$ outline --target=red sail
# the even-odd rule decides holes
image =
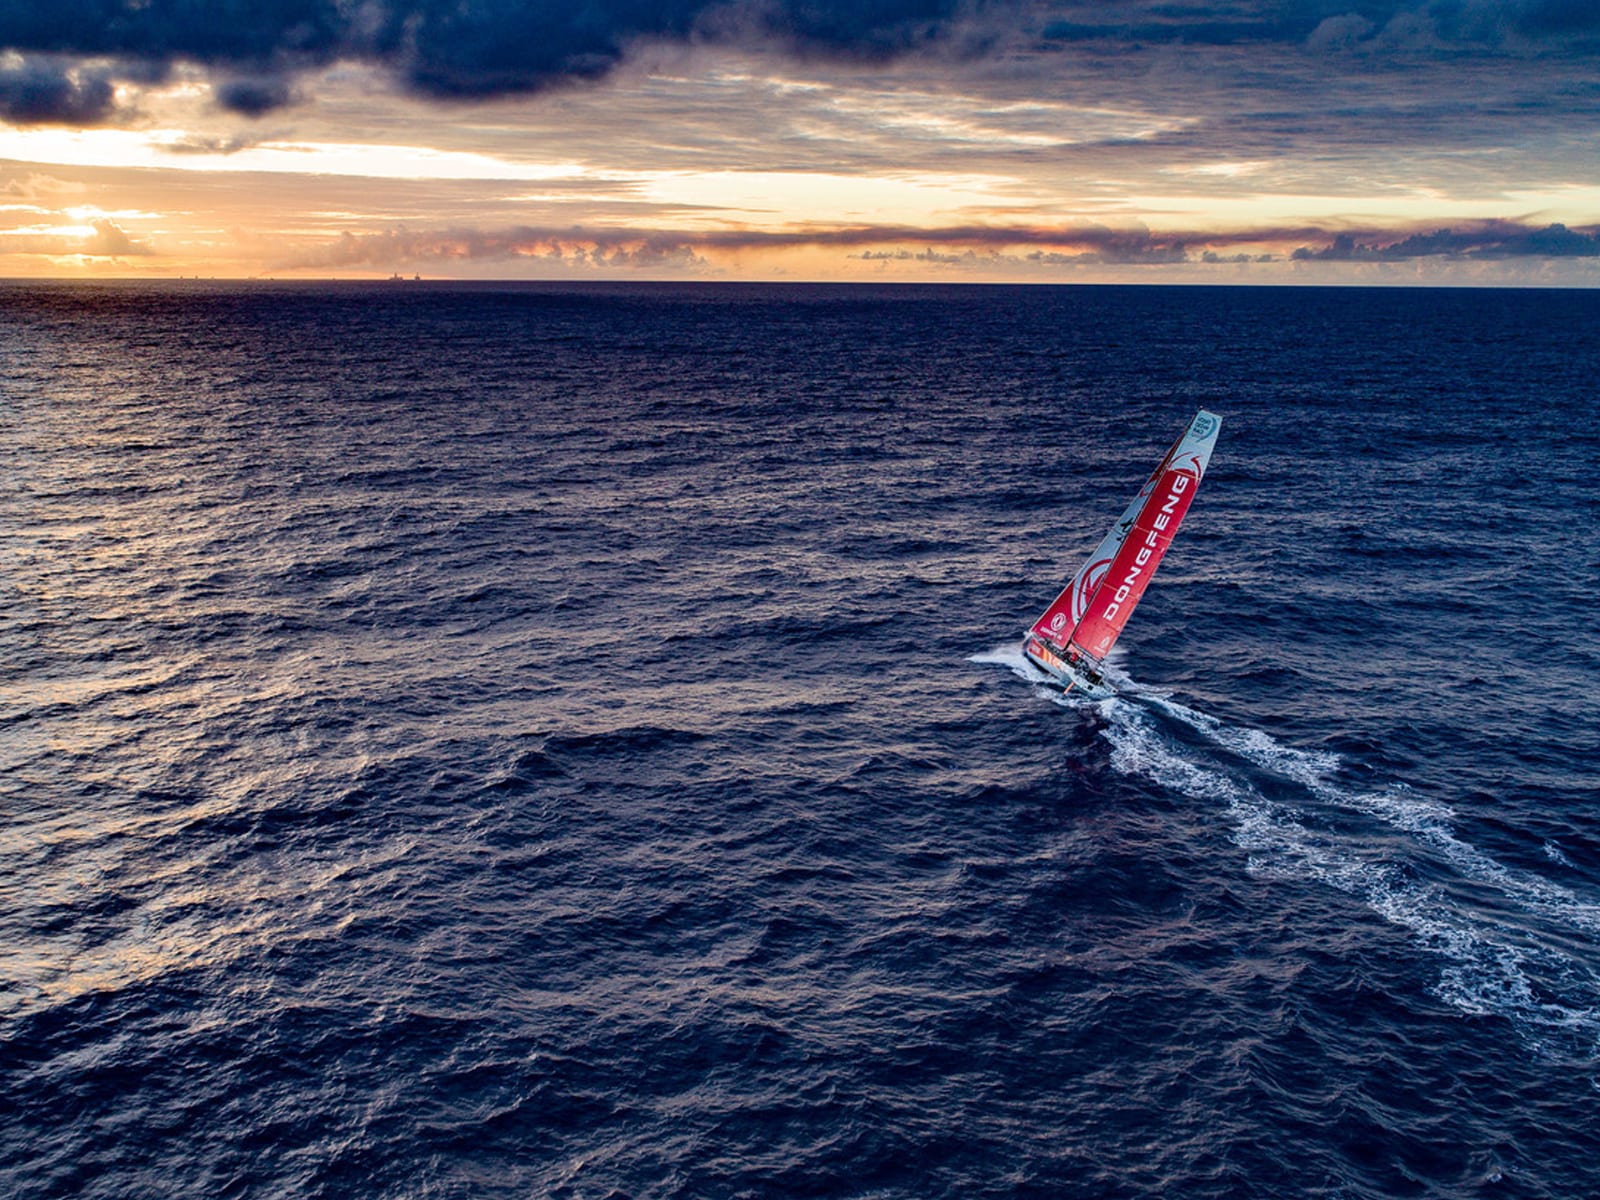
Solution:
[[[1087,564],[1079,574],[1057,597],[1031,628],[1031,633],[1054,642],[1058,648],[1064,646],[1073,628],[1073,613],[1083,613],[1094,591],[1102,580],[1111,560],[1107,558]]]
[[[1200,463],[1185,455],[1190,461],[1164,472],[1105,572],[1070,640],[1095,659],[1103,658],[1119,636],[1177,530],[1198,488]]]
[[[1132,528],[1137,516],[1183,441],[1181,435],[1149,476],[1142,487],[1093,553],[1031,628],[1031,633],[1051,642],[1059,649],[1064,648],[1076,624],[1080,621],[1118,550]]]

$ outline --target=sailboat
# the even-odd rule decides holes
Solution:
[[[1098,700],[1115,694],[1105,679],[1103,661],[1124,628],[1188,510],[1208,464],[1222,418],[1203,409],[1198,412],[1093,553],[1030,629],[1024,644],[1024,655],[1058,686]]]

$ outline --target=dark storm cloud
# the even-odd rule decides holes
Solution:
[[[52,58],[30,57],[7,64],[0,62],[0,117],[15,124],[96,124],[105,120],[114,109],[114,85],[105,72],[79,68]]]
[[[259,116],[289,103],[294,93],[290,80],[280,75],[261,76],[227,79],[214,86],[214,94],[217,104],[224,109],[250,117]]]
[[[377,29],[361,19],[366,7],[321,0],[10,0],[0,8],[0,46],[21,51],[162,61],[181,59],[205,63],[255,64],[330,57],[353,42],[356,29]]]
[[[1600,48],[1600,4],[1593,0],[1088,0],[569,0],[6,0],[0,7],[0,64],[12,53],[2,114],[17,122],[68,120],[86,124],[113,119],[111,80],[156,77],[176,63],[198,64],[212,73],[218,105],[254,117],[294,100],[296,76],[343,59],[379,65],[412,92],[437,99],[468,99],[524,92],[605,76],[642,38],[764,46],[799,55],[872,62],[925,48],[972,56],[994,47],[1043,49],[1046,59],[1171,47],[1202,53],[1289,51],[1327,60],[1429,56],[1443,62],[1465,51],[1522,55],[1541,49],[1588,57]]]
[[[472,0],[465,4],[423,2],[408,5],[408,35],[394,60],[408,82],[420,92],[448,98],[534,90],[563,81],[597,77],[614,68],[633,39],[647,37],[776,43],[795,52],[868,60],[883,59],[938,39],[943,26],[960,8],[959,0],[651,0],[609,0],[587,5],[553,4],[523,0]]]
[[[1383,46],[1498,46],[1513,38],[1524,41],[1567,40],[1584,35],[1600,35],[1600,7],[1591,0],[1258,0],[1234,4],[1222,2],[1170,3],[1166,0],[1133,0],[1123,3],[1091,0],[1051,5],[1056,15],[1042,26],[1042,38],[1059,44],[1092,42],[1130,46],[1173,44],[1227,46],[1255,43],[1309,44],[1313,49],[1342,49],[1368,42]]]
[[[596,0],[583,4],[555,0],[9,0],[0,9],[0,50],[115,63],[124,75],[189,61],[219,71],[218,103],[251,116],[288,103],[294,74],[341,59],[380,63],[420,94],[441,98],[469,98],[538,90],[555,84],[598,77],[616,67],[630,43],[639,38],[757,40],[799,52],[858,59],[881,59],[935,39],[960,0]],[[53,114],[75,112],[87,124],[110,114],[109,91],[51,97],[37,67],[29,66],[30,79],[12,81],[12,91],[25,94],[9,109],[19,121],[62,119]]]
[[[1570,49],[1600,40],[1600,4],[1587,0],[1201,0],[1187,4],[1158,0],[618,0],[121,0],[7,0],[0,8],[0,50],[98,63],[118,78],[192,62],[215,71],[219,104],[253,116],[291,101],[293,76],[341,59],[379,64],[416,93],[439,98],[470,98],[524,92],[607,74],[639,38],[765,45],[798,54],[873,61],[938,44],[972,54],[991,44],[1135,50],[1146,46],[1241,47],[1276,45],[1329,54],[1547,43]],[[108,93],[89,79],[63,90],[60,73],[54,100],[42,80],[12,82],[10,91],[28,93],[8,108],[17,120],[54,119],[57,112],[88,123],[110,113]]]

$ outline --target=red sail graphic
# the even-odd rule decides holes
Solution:
[[[1164,471],[1107,569],[1072,635],[1070,640],[1095,659],[1103,658],[1113,645],[1141,597],[1189,507],[1199,483],[1198,462],[1186,455],[1188,461]]]
[[[1140,490],[1084,565],[1029,630],[1063,649],[1073,629],[1085,613],[1095,591],[1105,577],[1106,571],[1135,522],[1137,515],[1157,484],[1184,439],[1181,434],[1147,479]]]
[[[1107,558],[1090,564],[1052,603],[1032,627],[1030,632],[1054,642],[1058,647],[1064,646],[1073,628],[1073,612],[1083,613],[1094,590],[1101,581],[1111,560]]]

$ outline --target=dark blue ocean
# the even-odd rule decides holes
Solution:
[[[1580,1197],[1600,1195],[1600,533],[1600,291],[745,286],[7,284],[0,302],[0,1196],[86,1200],[848,1197],[890,1199]],[[1099,704],[1064,699],[1025,676],[1019,640],[1201,405],[1225,421],[1190,517],[1111,661],[1122,694]]]

